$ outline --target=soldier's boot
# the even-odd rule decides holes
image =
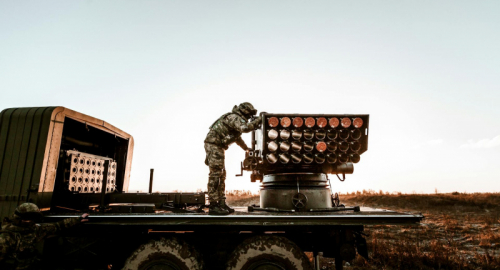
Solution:
[[[220,200],[219,205],[221,209],[227,210],[230,214],[235,212],[235,210],[234,209],[229,207],[226,203],[224,199],[222,200]]]
[[[211,201],[209,207],[209,215],[228,215],[229,213],[230,212],[226,210],[221,208],[217,202],[213,201]]]

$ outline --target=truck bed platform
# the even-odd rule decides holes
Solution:
[[[241,227],[278,227],[282,228],[286,227],[309,226],[346,226],[369,225],[416,225],[424,218],[422,214],[418,214],[404,213],[381,209],[362,207],[360,212],[347,211],[333,212],[306,212],[284,213],[254,212],[248,212],[246,207],[235,207],[236,212],[232,214],[224,216],[216,216],[205,213],[155,213],[147,214],[125,213],[96,213],[89,216],[90,221],[84,225],[89,226],[111,226],[116,225],[121,226],[125,225],[130,226],[146,226],[171,230],[175,230],[180,228],[184,230],[197,227],[216,226],[231,226],[232,228]],[[52,221],[76,216],[72,214],[53,214],[45,215],[45,221]]]

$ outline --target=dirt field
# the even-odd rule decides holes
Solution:
[[[358,255],[353,262],[345,264],[345,269],[500,269],[500,193],[465,194],[461,193],[443,194],[393,194],[369,192],[364,191],[346,195],[341,195],[341,199],[344,204],[374,207],[409,212],[423,213],[425,218],[420,226],[365,226],[365,232],[370,236],[366,238],[369,246],[369,253],[371,260],[367,261]],[[258,204],[258,197],[246,194],[246,196],[228,196],[228,203],[235,206],[245,206],[251,204]],[[333,260],[323,259],[322,264],[322,269],[334,269]]]

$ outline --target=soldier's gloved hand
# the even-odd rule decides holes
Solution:
[[[263,117],[259,116],[257,117],[256,117],[254,121],[255,121],[256,124],[260,124],[262,122],[262,118]]]
[[[82,223],[85,222],[89,221],[88,216],[90,215],[87,213],[85,213],[81,215],[80,220]]]
[[[262,122],[262,118],[263,117],[259,116],[257,117],[253,120],[252,120],[250,124],[252,127],[252,129],[257,129],[261,122]]]
[[[258,128],[262,120],[262,118],[260,116],[255,118],[249,122],[248,127],[250,130],[254,130]]]

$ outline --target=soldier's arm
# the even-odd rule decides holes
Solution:
[[[50,235],[56,234],[64,230],[72,227],[81,223],[82,221],[82,217],[78,217],[74,218],[69,218],[53,223],[49,223],[41,224],[39,230],[42,237]]]
[[[242,149],[246,151],[250,149],[248,147],[242,138],[241,137],[241,136],[236,139],[236,144],[242,148]]]
[[[230,127],[242,133],[246,133],[256,129],[261,121],[261,117],[258,117],[254,120],[248,123],[242,118],[240,116],[234,115],[230,115],[227,120]]]
[[[12,254],[12,250],[15,243],[14,239],[7,233],[1,233],[0,231],[0,261],[4,260],[4,259],[9,257],[10,254]]]

